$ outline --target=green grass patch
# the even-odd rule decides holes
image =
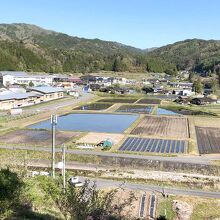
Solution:
[[[167,216],[165,217],[169,220],[173,220],[176,216],[176,213],[174,212],[172,207],[173,197],[171,196],[167,198],[159,198],[157,209],[156,215],[158,216],[156,217],[163,216]]]
[[[199,202],[199,203],[194,205],[194,207],[192,217],[191,219],[193,220],[204,219],[216,219],[220,217],[220,201],[208,200],[207,201]]]

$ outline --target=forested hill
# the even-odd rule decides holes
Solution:
[[[101,70],[112,71],[136,71],[165,72],[172,74],[176,72],[177,68],[182,69],[186,68],[199,70],[208,69],[214,70],[218,68],[220,48],[220,43],[217,41],[213,41],[191,40],[180,42],[160,48],[155,48],[143,50],[132,47],[115,42],[105,41],[97,39],[87,39],[75,37],[53,31],[43,29],[35,25],[23,24],[0,24],[0,70],[17,70],[34,71],[57,72],[92,72]]]
[[[182,70],[185,69],[194,70],[198,72],[208,71],[220,73],[220,41],[212,40],[207,41],[205,40],[194,39],[190,40],[187,40],[168,45],[154,50],[147,55],[154,58],[158,57],[165,61],[176,65],[178,69]]]

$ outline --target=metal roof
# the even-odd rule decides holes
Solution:
[[[28,74],[26,72],[18,71],[0,71],[0,73],[2,76],[6,75],[10,75],[18,77],[19,76],[25,76]]]
[[[53,76],[52,75],[44,74],[38,74],[28,73],[21,71],[0,71],[0,73],[2,76],[9,75],[16,77],[23,77],[32,78],[30,77],[35,78],[44,78],[42,77],[46,78],[45,77],[49,78],[53,78]]]
[[[25,99],[29,97],[38,97],[42,96],[36,93],[15,93],[11,92],[11,93],[3,95],[0,95],[0,101],[9,100],[16,100]]]
[[[44,86],[40,87],[32,87],[28,90],[33,91],[39,92],[45,94],[58,92],[62,92],[66,91],[62,88],[47,86]]]

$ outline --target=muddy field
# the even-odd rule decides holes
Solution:
[[[73,110],[104,110],[112,106],[114,104],[110,103],[94,103],[90,104],[84,105],[74,108]]]
[[[207,154],[216,153],[220,153],[220,135],[219,137],[220,132],[220,128],[201,127],[196,127],[196,132],[198,148],[200,154]]]
[[[131,99],[127,98],[104,98],[106,99],[101,99],[96,102],[103,102],[118,103],[133,103],[137,101],[139,99],[129,98]]]
[[[160,104],[161,102],[161,100],[159,99],[153,99],[147,98],[143,98],[141,99],[136,103],[139,104]]]
[[[41,130],[32,130],[27,129],[23,130],[19,130],[11,132],[8,133],[1,136],[0,137],[0,143],[11,144],[21,144],[32,145],[43,146],[47,146],[51,145],[51,135],[52,137],[51,131]],[[70,140],[70,139],[79,135],[79,133],[75,132],[61,132],[57,131],[56,134],[56,145],[59,145]]]
[[[174,117],[159,117],[145,116],[141,122],[132,130],[131,134],[138,135],[147,135],[161,137],[182,138],[184,139],[189,137],[188,130],[188,123],[186,118]]]

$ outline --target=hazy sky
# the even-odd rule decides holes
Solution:
[[[220,39],[220,0],[0,0],[0,23],[27,23],[39,25],[44,28],[66,33],[70,35],[88,38],[97,38],[105,40],[117,41],[126,44],[141,48],[156,47],[177,41],[190,38],[215,39]]]

